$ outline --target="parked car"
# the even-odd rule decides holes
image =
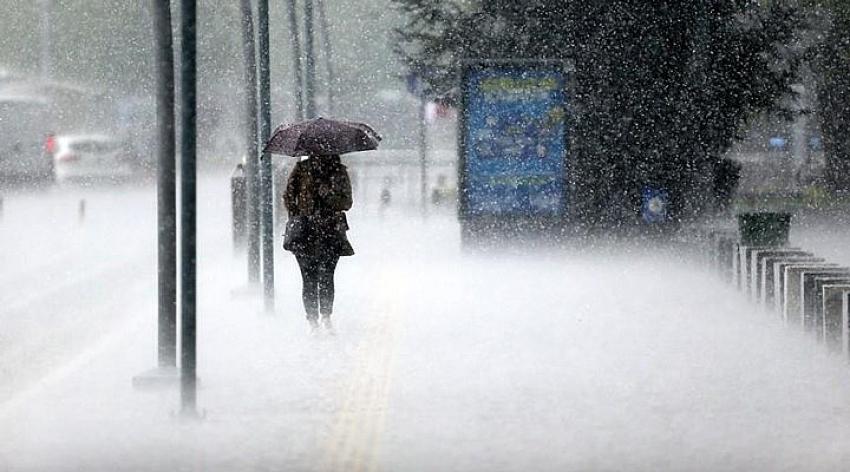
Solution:
[[[13,184],[43,184],[51,182],[54,178],[53,159],[46,149],[48,135],[52,127],[52,115],[49,102],[44,98],[25,96],[14,96],[2,95],[0,99],[0,181]]]
[[[105,135],[93,134],[56,135],[53,156],[56,181],[60,183],[72,181],[87,182],[121,182],[126,181],[134,177],[138,170],[123,142]]]

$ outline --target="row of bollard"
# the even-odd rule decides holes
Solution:
[[[787,229],[790,216],[783,214],[762,214],[763,218],[779,217],[785,220],[784,228],[780,224],[778,230],[754,236],[744,215],[739,215],[739,230],[715,230],[706,232],[701,239],[704,244],[702,253],[710,267],[723,279],[742,292],[752,301],[766,312],[773,314],[790,326],[797,326],[833,351],[841,354],[850,362],[850,277],[850,268],[838,265],[803,249],[788,246]]]

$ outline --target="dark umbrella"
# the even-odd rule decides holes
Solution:
[[[293,156],[316,155],[333,155],[377,149],[379,143],[382,139],[375,130],[366,124],[322,118],[317,118],[292,124],[283,124],[277,128],[265,147],[264,152],[268,152]]]

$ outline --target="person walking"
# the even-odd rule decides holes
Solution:
[[[308,156],[296,164],[289,176],[283,200],[289,216],[284,239],[284,249],[294,253],[302,275],[302,296],[307,318],[313,331],[319,327],[319,314],[325,328],[333,332],[331,319],[335,295],[334,274],[340,257],[353,255],[354,251],[345,234],[349,229],[345,213],[352,205],[351,179],[340,159],[340,154],[377,150],[382,137],[368,124],[319,117],[290,124],[284,123],[277,128],[263,149],[263,153],[280,154],[295,157]]]
[[[302,297],[307,319],[313,332],[319,328],[319,318],[321,314],[321,324],[328,332],[333,333],[332,317],[335,292],[334,279],[335,270],[340,257],[353,255],[354,251],[346,235],[349,228],[345,212],[352,207],[352,194],[350,178],[346,166],[342,164],[339,155],[311,155],[296,163],[289,176],[283,198],[290,219],[283,247],[295,255],[302,277]]]

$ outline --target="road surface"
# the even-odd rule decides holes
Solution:
[[[433,213],[426,222],[399,209],[352,211],[350,237],[358,254],[339,263],[335,336],[310,336],[301,311],[297,268],[290,254],[277,254],[277,306],[274,314],[263,313],[261,300],[247,288],[244,255],[234,255],[230,243],[227,177],[216,174],[202,177],[199,198],[199,405],[206,417],[197,423],[176,419],[179,398],[177,390],[134,391],[130,379],[155,364],[155,191],[147,186],[99,189],[75,188],[7,195],[0,227],[0,381],[0,470],[382,470],[386,471],[637,470],[845,470],[850,458],[850,374],[846,365],[799,332],[784,327],[682,255],[655,248],[589,244],[529,254],[519,249],[464,255],[452,214]],[[79,200],[86,199],[86,217],[79,216]]]

